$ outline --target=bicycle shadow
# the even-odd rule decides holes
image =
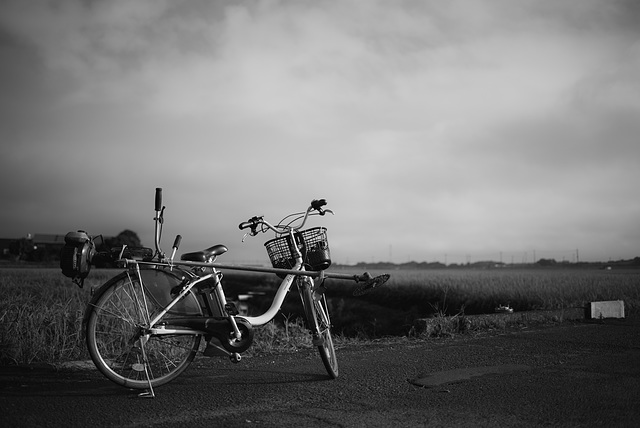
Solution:
[[[67,370],[4,368],[0,373],[0,397],[101,397],[129,396],[136,399],[141,391],[122,387],[113,383],[94,370]],[[313,383],[331,380],[327,374],[320,371],[313,372],[308,368],[288,369],[264,367],[256,368],[234,366],[228,367],[213,367],[202,364],[194,364],[176,379],[160,388],[165,391],[177,387],[210,387],[211,385],[242,388],[246,386]],[[322,370],[321,366],[316,370]]]
[[[197,368],[191,368],[185,372],[177,379],[173,383],[204,383],[209,384],[213,381],[216,385],[235,386],[281,384],[302,384],[306,383],[327,381],[332,379],[325,373],[316,372],[289,370],[278,368],[216,368],[214,373],[206,373],[208,369],[199,367]]]

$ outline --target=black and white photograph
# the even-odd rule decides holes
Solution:
[[[629,0],[0,0],[0,426],[186,427],[633,426],[640,415],[640,41],[640,1]]]

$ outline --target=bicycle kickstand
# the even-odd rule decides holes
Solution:
[[[143,398],[155,398],[155,394],[152,385],[149,374],[148,366],[148,362],[144,345],[145,339],[143,335],[139,338],[145,374],[149,385],[149,390],[138,394],[138,397]]]
[[[215,339],[211,339],[207,344],[207,346],[202,354],[208,357],[219,356],[223,355],[228,357],[232,363],[236,363],[240,362],[241,358],[242,358],[240,354],[235,352],[231,352],[225,349],[221,346],[214,342]]]

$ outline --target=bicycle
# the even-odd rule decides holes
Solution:
[[[331,263],[325,227],[302,230],[309,217],[333,212],[325,208],[325,199],[313,200],[306,211],[288,215],[274,226],[259,215],[239,224],[241,230],[250,229],[243,238],[271,231],[277,236],[264,244],[273,267],[262,267],[218,264],[215,260],[228,250],[224,245],[215,245],[202,251],[182,254],[179,261],[174,259],[182,237],[177,235],[168,258],[160,246],[165,208],[162,204],[162,189],[157,187],[155,198],[155,249],[120,247],[114,260],[126,269],[95,290],[84,314],[83,325],[90,357],[100,372],[113,382],[124,387],[147,390],[139,396],[155,397],[154,388],[174,380],[188,367],[198,353],[202,338],[208,343],[202,355],[209,356],[221,352],[237,364],[241,359],[241,353],[249,349],[253,340],[253,328],[267,324],[276,316],[294,280],[300,294],[307,327],[329,377],[334,380],[338,375],[338,364],[331,334],[331,325],[325,293],[325,279],[352,280],[359,284],[353,294],[362,295],[384,284],[389,278],[388,274],[373,277],[369,274],[354,275],[325,272]],[[240,316],[236,305],[227,301],[221,282],[223,276],[220,269],[275,273],[282,279],[268,310],[259,316]],[[65,247],[61,254],[61,267],[64,274],[72,278],[81,288],[94,260],[111,257],[114,252],[97,252],[92,238],[82,231],[67,233]]]

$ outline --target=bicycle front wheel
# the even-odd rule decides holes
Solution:
[[[304,309],[308,325],[313,337],[313,342],[318,348],[324,366],[330,378],[334,379],[338,377],[338,365],[331,333],[330,329],[331,325],[326,300],[324,294],[320,296],[315,296],[311,287],[307,286],[301,290]]]
[[[119,385],[130,388],[145,389],[149,387],[149,381],[153,387],[165,384],[174,379],[188,367],[199,348],[201,335],[151,335],[143,333],[152,315],[163,309],[158,301],[145,285],[144,291],[137,277],[124,272],[103,285],[90,302],[85,316],[87,345],[91,358],[98,369],[109,379]],[[170,284],[175,281],[175,277],[163,271],[155,270],[147,274],[159,279],[158,283]],[[188,294],[187,298],[196,299],[192,294]]]

